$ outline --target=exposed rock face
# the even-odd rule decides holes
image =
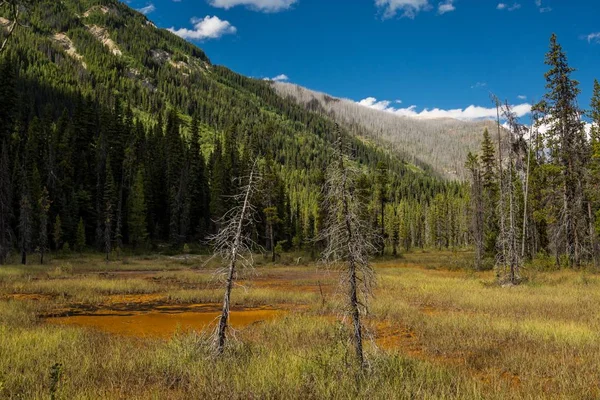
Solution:
[[[82,66],[87,70],[87,64],[83,60],[83,56],[77,52],[77,50],[72,41],[66,34],[62,33],[57,33],[51,36],[52,41],[58,44],[65,50],[66,54],[76,60],[81,62]]]
[[[86,25],[92,34],[111,51],[114,55],[118,56],[122,56],[122,52],[114,41],[110,37],[108,31],[104,28],[97,25]]]

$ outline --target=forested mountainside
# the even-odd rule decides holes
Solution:
[[[272,82],[273,87],[282,97],[291,99],[307,109],[327,115],[347,128],[352,134],[392,146],[396,152],[411,162],[424,168],[431,168],[441,176],[452,179],[464,179],[468,176],[464,161],[469,151],[476,151],[481,145],[482,132],[486,129],[496,131],[495,122],[487,121],[462,121],[450,118],[428,119],[418,119],[396,115],[385,111],[368,108],[350,100],[337,98],[296,85],[284,82]]]
[[[42,0],[29,7],[1,57],[0,94],[1,191],[0,212],[2,259],[17,246],[22,251],[94,246],[100,250],[169,242],[177,247],[190,242],[198,242],[217,229],[217,221],[226,211],[250,160],[257,160],[265,182],[260,203],[260,222],[255,237],[269,249],[279,244],[286,249],[311,247],[322,222],[320,201],[323,173],[339,135],[364,173],[363,186],[372,188],[368,206],[375,226],[383,225],[381,207],[395,210],[382,215],[395,221],[385,225],[396,246],[403,225],[405,245],[456,245],[467,241],[465,188],[462,184],[443,181],[428,170],[407,162],[401,153],[389,151],[341,126],[338,130],[333,120],[279,96],[269,83],[241,76],[223,67],[212,65],[202,50],[167,31],[155,27],[146,17],[116,0]],[[8,28],[7,14],[0,19],[0,31]],[[396,213],[398,206],[415,212]],[[270,228],[274,230],[273,240],[268,240]]]

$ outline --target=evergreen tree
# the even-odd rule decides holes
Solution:
[[[566,254],[569,266],[578,266],[581,259],[582,248],[587,230],[582,222],[584,197],[583,186],[584,170],[587,152],[587,144],[581,118],[582,113],[577,103],[577,97],[580,92],[577,81],[570,77],[575,68],[569,66],[566,55],[558,42],[555,33],[550,37],[550,49],[546,56],[546,64],[551,67],[545,75],[547,92],[544,96],[543,100],[534,107],[544,116],[543,122],[548,124],[549,128],[545,136],[545,146],[550,152],[550,162],[559,173],[557,177],[561,185],[560,196],[554,199],[556,206],[554,244],[555,251],[557,255],[562,251]]]
[[[85,249],[86,243],[86,238],[85,225],[83,219],[84,218],[80,218],[78,224],[76,238],[76,243],[75,241],[77,251],[81,252]]]
[[[10,136],[13,128],[15,99],[16,99],[14,70],[7,56],[0,58],[0,264],[4,264],[8,256],[12,246],[11,239],[12,197],[13,190],[11,176],[10,172],[11,168],[11,161],[9,152],[10,142]]]
[[[54,245],[56,250],[60,250],[62,245],[63,232],[62,228],[62,224],[61,220],[60,215],[56,215],[56,216],[53,228],[53,237]]]
[[[485,128],[481,148],[481,156],[479,157],[481,168],[481,179],[483,208],[484,212],[483,218],[484,230],[483,238],[484,242],[484,252],[489,256],[495,255],[499,227],[496,209],[496,205],[498,198],[498,185],[496,169],[497,161],[493,142],[487,129]]]
[[[108,262],[112,248],[113,230],[115,194],[115,185],[110,163],[110,158],[108,158],[106,165],[106,174],[103,199],[104,206],[103,213],[103,242],[106,259]]]
[[[192,123],[190,129],[190,169],[191,191],[191,206],[190,215],[192,231],[200,238],[204,237],[210,223],[209,204],[210,200],[208,196],[209,192],[205,169],[205,162],[200,144],[200,140],[198,122],[197,116],[193,116]]]
[[[129,238],[130,242],[134,247],[138,247],[144,244],[148,237],[146,217],[147,212],[144,193],[144,180],[141,170],[138,170],[133,183],[130,199],[128,216]]]
[[[380,248],[379,252],[382,257],[384,255],[386,234],[385,229],[385,207],[387,203],[388,199],[388,187],[389,179],[388,168],[387,164],[383,162],[379,162],[377,165],[377,195],[379,203],[380,209],[380,233],[381,237],[379,238],[380,242]]]
[[[39,238],[38,242],[40,254],[40,264],[44,264],[44,258],[46,251],[48,248],[48,224],[50,204],[51,204],[49,197],[48,191],[45,186],[42,191],[38,201],[39,209]]]
[[[467,158],[466,167],[470,170],[472,175],[471,194],[471,230],[475,246],[475,268],[479,270],[482,266],[484,239],[484,214],[482,178],[481,168],[479,158],[471,153],[469,153]]]
[[[32,209],[28,194],[24,192],[21,197],[20,205],[19,222],[20,249],[21,253],[21,262],[24,266],[27,262],[27,254],[29,251],[31,243],[32,229]]]
[[[590,224],[590,234],[592,253],[595,261],[597,264],[599,256],[600,222],[600,83],[596,79],[594,83],[590,114],[592,120],[591,135],[591,155],[588,167],[589,175],[589,184],[587,194],[589,199],[588,206],[588,216]]]

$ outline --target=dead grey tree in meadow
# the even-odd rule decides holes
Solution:
[[[497,207],[500,226],[500,235],[505,232],[506,218],[504,203],[505,199],[503,162],[502,149],[503,145],[501,124],[500,119],[500,115],[502,104],[498,97],[493,94],[489,94],[496,108],[497,119],[496,120],[497,125],[498,147],[498,176],[500,192],[499,194]],[[499,259],[503,263],[506,258],[506,246],[504,240],[499,240],[499,245],[500,247],[496,257],[498,263]]]
[[[507,209],[500,211],[504,216],[505,223],[504,228],[500,233],[499,238],[505,251],[504,256],[500,261],[505,267],[508,267],[508,278],[511,284],[517,284],[520,279],[521,259],[518,248],[518,233],[517,220],[518,204],[516,196],[516,183],[518,172],[516,169],[517,164],[522,165],[523,163],[518,161],[521,154],[520,147],[523,142],[524,127],[519,123],[515,114],[509,104],[505,103],[503,107],[503,116],[506,120],[508,131],[509,144],[507,166],[506,174],[499,176],[504,182],[503,187],[506,192],[503,197],[507,200]]]
[[[213,257],[219,257],[228,264],[222,271],[225,276],[225,290],[221,314],[215,336],[214,345],[217,354],[221,354],[224,349],[229,321],[230,301],[233,285],[239,268],[251,268],[253,264],[252,250],[254,243],[251,237],[251,228],[255,221],[256,210],[252,202],[257,190],[259,177],[257,175],[255,162],[246,180],[246,184],[241,187],[238,194],[234,196],[233,201],[234,206],[218,221],[221,228],[218,233],[209,238],[214,247]]]
[[[362,368],[365,364],[363,352],[363,326],[361,322],[361,315],[367,311],[367,301],[371,294],[374,281],[374,272],[369,262],[369,256],[377,251],[372,227],[364,217],[365,200],[360,197],[361,190],[357,190],[357,179],[360,173],[343,151],[341,139],[338,139],[338,145],[327,173],[324,197],[325,207],[327,212],[325,229],[319,235],[321,239],[326,241],[326,246],[322,253],[322,261],[335,268],[339,268],[342,272],[342,283],[347,292],[347,311],[352,320],[354,349],[358,361]]]
[[[534,142],[534,137],[537,138],[539,126],[538,125],[538,120],[539,116],[537,110],[532,110],[532,118],[529,130],[529,135],[527,149],[527,156],[525,178],[523,200],[523,221],[521,251],[521,258],[525,259],[526,251],[526,245],[528,224],[528,213],[529,191],[530,180],[531,160],[531,155],[533,151],[532,145]]]

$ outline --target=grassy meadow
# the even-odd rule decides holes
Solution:
[[[222,358],[213,357],[210,338],[222,299],[215,261],[205,266],[201,257],[132,257],[106,264],[99,255],[71,256],[53,260],[49,265],[12,265],[0,267],[0,398],[53,399],[329,398],[408,399],[594,399],[600,397],[600,275],[588,270],[541,272],[530,266],[524,284],[514,287],[498,286],[493,271],[475,272],[469,269],[471,252],[416,252],[374,263],[378,282],[366,319],[368,367],[362,372],[355,367],[348,326],[339,313],[343,299],[338,288],[339,276],[314,264],[291,259],[278,265],[262,261],[255,270],[242,273],[233,292],[230,341]]]

